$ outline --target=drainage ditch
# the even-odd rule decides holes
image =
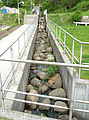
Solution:
[[[65,90],[63,88],[63,83],[61,77],[59,73],[59,68],[55,66],[54,66],[36,65],[32,64],[31,65],[27,88],[27,92],[30,93],[46,95],[50,96],[61,97],[66,98],[67,96]],[[35,43],[35,47],[33,56],[33,60],[44,61],[49,61],[53,62],[56,61],[55,56],[55,55],[51,46],[50,41],[47,34],[45,24],[45,18],[42,16],[40,16],[39,19],[38,29],[36,41]],[[68,118],[68,112],[70,111],[66,110],[57,108],[53,108],[44,106],[29,104],[27,104],[26,103],[24,112],[26,113],[38,115],[45,117],[55,118],[57,119],[59,118],[61,120],[67,120]],[[62,106],[66,107],[69,105],[66,102],[62,101],[42,98],[34,96],[26,96],[26,100],[36,102],[47,104]]]

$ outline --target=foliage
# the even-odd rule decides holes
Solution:
[[[3,5],[13,7],[17,7],[17,0],[2,0]]]
[[[81,21],[81,19],[82,13],[78,10],[74,12],[71,17],[73,21],[77,22],[80,21]]]
[[[35,85],[32,87],[36,90],[38,90],[38,87]]]
[[[52,9],[50,8],[51,6],[49,1],[47,0],[45,0],[42,5],[43,12],[46,8],[48,12]]]
[[[83,2],[79,2],[75,7],[70,10],[74,11],[77,10],[84,11],[89,10],[89,1],[81,1]]]
[[[4,14],[1,21],[0,20],[0,24],[7,25],[12,26],[10,25],[17,24],[18,23],[17,14]]]
[[[41,79],[41,80],[43,84],[47,82],[47,80],[43,79]]]
[[[4,5],[2,4],[4,3],[0,2],[0,8]]]
[[[8,119],[1,117],[0,116],[0,120],[8,120]]]
[[[57,73],[58,71],[58,67],[54,66],[50,66],[47,68],[47,72],[50,76],[51,77]]]
[[[62,25],[69,25],[73,23],[72,18],[71,17],[72,13],[62,13],[60,14],[51,14],[53,15],[49,14],[48,17],[48,18],[55,22],[57,24],[61,26]]]
[[[20,14],[20,23],[23,24],[24,20],[25,9],[23,8],[19,8]]]

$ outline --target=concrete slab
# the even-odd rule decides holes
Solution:
[[[57,120],[57,119],[45,117],[37,116],[38,115],[29,114],[21,112],[13,111],[7,111],[1,114],[0,112],[0,116],[4,117],[10,120]]]

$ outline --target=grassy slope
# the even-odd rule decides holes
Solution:
[[[8,119],[1,117],[0,116],[0,120],[8,120]]]
[[[76,38],[80,40],[81,41],[85,42],[89,42],[89,26],[79,26],[81,25],[77,26],[73,25],[73,21],[72,23],[71,18],[72,12],[70,13],[66,13],[56,14],[58,15],[54,14],[49,14],[48,17],[50,19],[59,25],[63,26],[61,27],[63,28],[71,34]],[[89,63],[89,51],[88,53],[89,49],[89,45],[83,45],[83,54],[82,63]],[[76,41],[75,44],[75,55],[79,60],[80,56],[80,43],[79,45]],[[71,48],[73,41],[70,37],[67,36],[67,40],[66,43],[71,50],[72,50],[72,46]],[[81,78],[84,78],[89,79],[89,71],[82,71]],[[82,15],[89,15],[89,11],[85,11],[87,12],[83,12]],[[62,32],[62,36],[64,35]]]
[[[10,26],[14,24],[17,24],[17,14],[4,14],[1,19],[0,22],[1,25],[9,25]]]

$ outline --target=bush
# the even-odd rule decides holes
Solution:
[[[17,14],[13,13],[15,14],[7,14],[7,13],[3,15],[1,22],[3,25],[7,25],[11,26],[13,24],[17,24],[18,20],[17,22]]]
[[[51,6],[49,1],[47,0],[45,0],[42,4],[42,10],[44,11],[46,8],[48,12],[51,10]]]
[[[47,68],[47,72],[50,76],[51,77],[57,73],[58,73],[58,67],[54,66],[50,66]]]
[[[76,11],[71,15],[72,21],[78,22],[82,20],[81,19],[82,13],[81,12],[77,10],[78,11]]]
[[[82,11],[86,11],[89,10],[89,1],[82,1],[84,2],[79,2],[75,7],[71,9],[73,11],[78,10]]]

